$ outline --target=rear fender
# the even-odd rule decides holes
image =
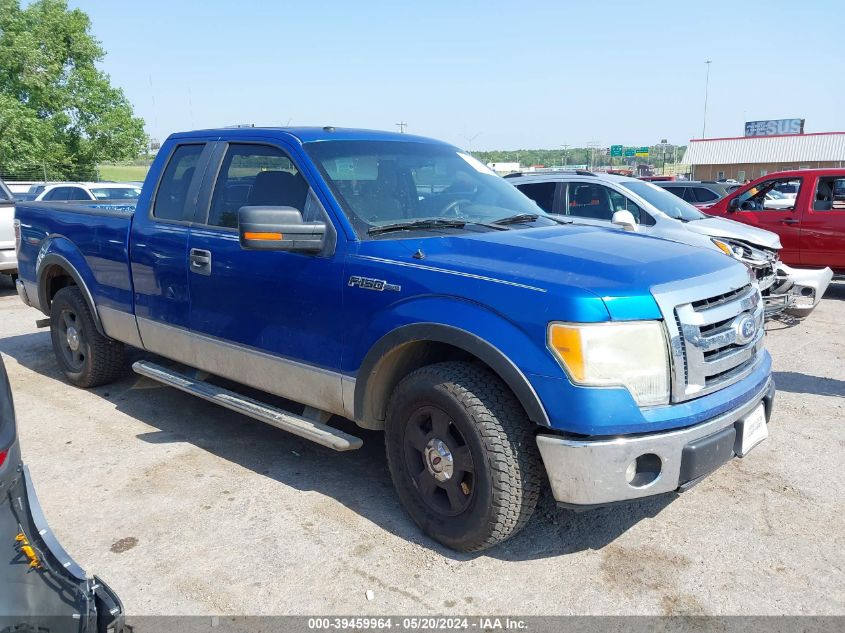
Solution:
[[[61,237],[47,239],[42,243],[36,263],[36,271],[38,307],[44,314],[49,315],[52,298],[50,294],[50,280],[59,274],[67,274],[80,289],[92,313],[98,331],[105,336],[99,313],[92,292],[96,282],[90,269],[84,257],[74,244],[65,238]]]

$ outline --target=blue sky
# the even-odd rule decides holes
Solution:
[[[741,136],[745,120],[806,117],[805,132],[845,130],[845,84],[840,80],[845,56],[837,29],[842,7],[835,1],[793,2],[744,0],[731,2],[557,1],[511,2],[463,0],[414,2],[209,0],[70,0],[91,15],[94,33],[108,51],[103,67],[128,96],[154,138],[185,129],[247,123],[259,125],[331,125],[394,129],[398,121],[408,122],[407,132],[440,138],[470,149],[501,149],[618,144],[645,145],[665,138],[677,144],[701,136],[706,60],[712,60],[706,136]]]

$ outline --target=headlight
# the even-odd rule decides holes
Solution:
[[[741,259],[746,256],[743,247],[740,245],[731,244],[730,242],[711,237],[712,242],[723,252],[729,256]]]
[[[628,389],[640,406],[666,405],[669,401],[670,384],[668,347],[662,323],[657,321],[586,324],[550,323],[548,330],[548,346],[561,363],[574,383],[587,386],[622,386]]]

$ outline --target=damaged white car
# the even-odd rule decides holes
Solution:
[[[602,226],[613,226],[691,245],[720,250],[727,255],[740,260],[753,270],[764,299],[767,317],[782,313],[797,317],[806,317],[818,305],[834,274],[830,268],[809,270],[791,268],[780,261],[778,253],[782,247],[779,236],[772,232],[727,219],[710,216],[666,190],[636,178],[578,170],[529,175],[513,174],[505,178],[546,211],[569,217],[574,222]]]

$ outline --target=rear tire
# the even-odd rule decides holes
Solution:
[[[51,303],[51,336],[54,352],[60,367],[67,378],[72,384],[84,388],[88,388],[110,383],[120,377],[124,371],[124,345],[103,335],[98,331],[90,309],[79,288],[75,286],[68,286],[58,291]]]
[[[504,383],[488,369],[464,362],[446,362],[420,368],[403,379],[392,394],[387,411],[386,436],[387,459],[393,482],[403,507],[424,532],[447,547],[464,552],[484,550],[508,539],[524,527],[535,509],[543,480],[541,462],[531,423],[516,398]]]

